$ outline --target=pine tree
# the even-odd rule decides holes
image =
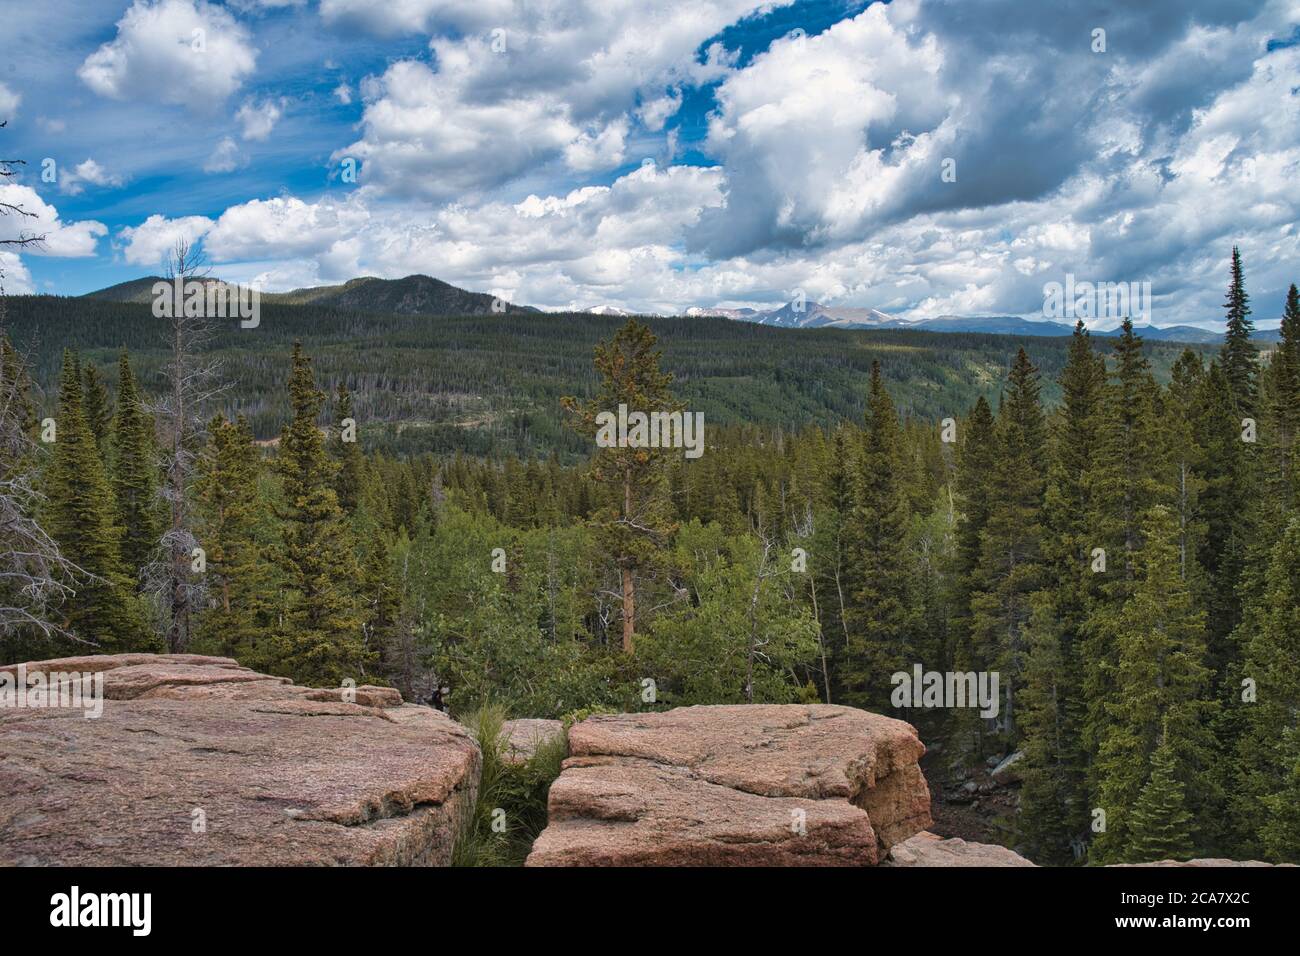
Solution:
[[[1084,706],[1080,657],[1090,605],[1096,596],[1089,517],[1093,511],[1087,474],[1099,452],[1101,406],[1106,382],[1105,360],[1094,352],[1090,336],[1082,322],[1077,324],[1061,379],[1062,403],[1053,420],[1049,469],[1042,513],[1044,570],[1043,590],[1033,595],[1021,707],[1024,755],[1018,831],[1032,859],[1062,863],[1072,858],[1072,844],[1087,828],[1087,754],[1082,741]]]
[[[980,556],[976,571],[976,590],[972,598],[972,640],[979,669],[998,670],[1003,701],[999,718],[1009,743],[1017,742],[1015,700],[1024,663],[1026,626],[1031,612],[1030,596],[1042,583],[1041,523],[1046,463],[1046,425],[1040,403],[1038,373],[1021,348],[1008,376],[1008,389],[998,413],[995,430],[997,455],[993,470],[990,511],[980,541]]]
[[[956,530],[954,570],[954,613],[953,630],[955,646],[952,655],[954,666],[963,669],[975,668],[975,654],[971,641],[971,597],[977,587],[976,576],[981,550],[981,539],[993,500],[993,474],[997,456],[993,413],[982,395],[975,403],[962,430],[955,486],[960,514]]]
[[[1183,786],[1177,775],[1177,756],[1166,738],[1152,755],[1150,777],[1143,787],[1133,808],[1129,825],[1132,837],[1125,855],[1128,862],[1139,863],[1167,860],[1184,860],[1191,857],[1195,844],[1191,836],[1192,815],[1185,809]]]
[[[1233,639],[1246,650],[1236,686],[1231,688],[1230,707],[1239,713],[1243,727],[1236,743],[1230,818],[1237,823],[1238,841],[1247,854],[1270,852],[1274,859],[1300,859],[1300,844],[1294,844],[1284,856],[1276,853],[1277,847],[1265,848],[1261,830],[1281,809],[1270,804],[1271,798],[1291,787],[1295,756],[1296,713],[1300,713],[1300,514],[1292,517],[1270,554],[1263,587],[1248,606]]]
[[[152,559],[158,546],[161,524],[158,502],[158,477],[152,418],[143,405],[127,354],[124,349],[119,357],[118,402],[112,430],[112,482],[117,508],[118,522],[124,531],[121,549],[127,572],[136,581],[139,573]]]
[[[359,445],[353,433],[352,440],[345,440],[349,434],[345,422],[352,421],[351,428],[355,430],[356,426],[353,416],[352,397],[345,383],[340,382],[337,388],[334,426],[331,436],[331,452],[338,465],[335,487],[340,507],[349,515],[356,511],[359,501],[364,461]]]
[[[1252,416],[1255,411],[1256,388],[1258,372],[1258,354],[1250,339],[1254,326],[1250,317],[1249,297],[1244,288],[1244,273],[1238,248],[1234,246],[1232,254],[1231,281],[1225,305],[1227,324],[1221,356],[1221,362],[1233,398],[1235,411],[1241,416]]]
[[[600,447],[593,462],[590,475],[610,488],[614,500],[595,518],[601,540],[617,566],[621,580],[622,602],[622,649],[629,654],[634,650],[636,626],[636,581],[638,573],[654,564],[656,555],[674,529],[666,499],[666,455],[653,447]],[[630,319],[609,342],[596,345],[594,363],[602,382],[596,400],[581,406],[572,396],[563,399],[564,408],[575,415],[573,426],[580,432],[594,437],[598,431],[598,415],[616,414],[622,405],[631,413],[675,412],[683,410],[669,389],[674,376],[661,371],[655,336],[648,327]]]
[[[236,659],[250,667],[270,666],[268,646],[271,580],[263,548],[256,537],[262,513],[258,487],[259,459],[251,430],[242,416],[233,422],[218,414],[208,428],[208,447],[200,462],[195,488],[200,538],[206,557],[209,605],[198,620],[198,639],[205,650]]]
[[[900,476],[900,429],[895,408],[883,383],[879,362],[873,362],[868,400],[866,427],[857,461],[853,508],[847,532],[848,588],[851,602],[848,609],[849,653],[841,676],[847,686],[842,696],[845,702],[858,706],[885,707],[890,697],[890,674],[907,668],[914,660],[907,603],[907,569],[901,554],[910,519],[908,501]]]
[[[83,377],[83,402],[87,424],[93,436],[102,459],[106,461],[108,445],[113,417],[111,402],[106,385],[97,367],[93,362],[84,366]]]
[[[1206,665],[1205,612],[1198,609],[1179,572],[1176,523],[1169,508],[1157,505],[1144,514],[1141,549],[1137,554],[1134,589],[1118,614],[1106,622],[1115,659],[1114,677],[1116,693],[1108,705],[1094,769],[1097,803],[1107,814],[1107,829],[1097,837],[1092,857],[1101,863],[1124,860],[1138,835],[1134,813],[1147,778],[1146,767],[1161,744],[1173,750],[1177,778],[1187,790],[1188,808],[1196,820],[1198,837],[1202,839],[1218,825],[1210,816],[1216,796],[1208,777],[1217,755],[1207,724],[1215,709],[1209,690],[1210,672]]]
[[[289,388],[294,417],[282,431],[279,449],[279,468],[283,484],[282,537],[279,566],[287,587],[286,608],[272,643],[274,647],[272,673],[287,675],[302,684],[337,686],[345,677],[360,681],[371,661],[363,641],[362,618],[356,595],[359,576],[350,535],[333,487],[334,475],[317,422],[325,396],[314,384],[309,360],[294,343]]]
[[[115,520],[115,500],[93,437],[85,419],[80,377],[74,353],[65,350],[53,456],[47,476],[46,525],[65,557],[82,571],[75,592],[65,605],[66,629],[83,640],[97,644],[101,650],[113,652],[154,649],[144,633],[139,609],[121,558],[121,530]]]
[[[1168,433],[1158,415],[1158,389],[1138,335],[1127,318],[1114,347],[1115,362],[1099,408],[1096,451],[1082,481],[1091,507],[1084,535],[1090,556],[1098,549],[1098,566],[1104,556],[1104,571],[1091,572],[1086,584],[1091,595],[1080,657],[1083,668],[1085,715],[1083,730],[1084,747],[1095,754],[1108,720],[1106,710],[1116,702],[1115,672],[1116,650],[1111,642],[1114,614],[1132,594],[1137,578],[1138,554],[1144,544],[1142,516],[1154,506],[1169,504],[1172,495],[1166,463]]]

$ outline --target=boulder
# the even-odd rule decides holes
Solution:
[[[565,732],[563,722],[549,719],[526,718],[504,721],[502,728],[502,757],[505,762],[515,764],[525,763],[534,756],[539,746],[552,740],[564,736]]]
[[[958,838],[945,839],[926,830],[892,847],[882,866],[905,867],[1032,867],[1036,865],[1008,848],[997,845],[974,843]]]
[[[1021,762],[1025,756],[1024,751],[1016,751],[997,763],[990,771],[990,776],[1000,783],[1007,783],[1020,782]]]
[[[74,710],[32,706],[0,708],[0,864],[141,865],[435,865],[449,863],[459,816],[473,804],[481,761],[477,745],[460,725],[431,708],[407,704],[390,688],[309,689],[244,668],[229,658],[131,654],[62,659],[25,664],[26,673],[103,672],[105,701],[98,719]]]
[[[1199,858],[1186,861],[1165,860],[1138,864],[1115,864],[1109,865],[1118,868],[1132,867],[1136,868],[1155,867],[1182,867],[1205,868],[1230,867],[1270,867],[1274,866],[1289,867],[1294,867],[1296,864],[1272,864],[1255,860],[1241,861],[1219,858]]]
[[[593,716],[569,729],[570,756],[549,792],[549,821],[527,860],[528,866],[585,865],[874,865],[889,848],[929,825],[930,794],[917,762],[925,750],[911,724],[852,708],[827,705],[722,705],[689,707],[660,713]]]

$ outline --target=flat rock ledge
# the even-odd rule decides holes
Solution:
[[[926,830],[892,847],[887,858],[881,865],[896,867],[1035,867],[1034,863],[1007,848],[994,844],[984,844],[971,842],[958,838],[943,838]]]
[[[309,689],[250,670],[225,657],[129,654],[58,659],[24,664],[27,673],[103,672],[105,697],[100,718],[87,718],[80,710],[0,706],[0,865],[444,865],[450,862],[457,820],[473,804],[481,765],[478,747],[462,726],[431,708],[406,704],[392,688]],[[15,674],[18,664],[0,668]]]
[[[569,729],[569,756],[549,794],[549,822],[526,861],[528,866],[737,865],[875,865],[893,845],[930,826],[930,793],[917,763],[925,749],[911,724],[853,708],[829,705],[723,705],[687,707],[660,713],[593,716]]]
[[[1013,851],[1000,845],[969,842],[959,838],[943,838],[931,832],[922,832],[894,846],[881,866],[904,867],[1033,867],[1037,865]],[[1275,865],[1257,861],[1238,861],[1216,858],[1201,858],[1185,861],[1167,860],[1136,864],[1111,864],[1115,867],[1190,867],[1205,868],[1228,867],[1267,867]]]

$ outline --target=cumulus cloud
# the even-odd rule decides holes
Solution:
[[[124,181],[122,177],[111,173],[92,158],[88,158],[69,171],[65,168],[60,174],[59,183],[61,190],[70,195],[77,195],[83,192],[87,184],[100,187],[115,188],[121,187]]]
[[[342,199],[281,196],[236,203],[214,219],[189,220],[221,274],[275,290],[372,274],[393,277],[421,271],[479,291],[510,290],[512,300],[553,308],[603,303],[669,313],[693,305],[772,305],[802,290],[816,302],[873,307],[911,317],[947,314],[1040,314],[1044,284],[1070,272],[1087,281],[1151,281],[1157,323],[1199,322],[1221,316],[1225,263],[1233,242],[1242,245],[1259,318],[1274,316],[1299,255],[1300,47],[1267,43],[1291,33],[1296,0],[1159,0],[1124,8],[1099,0],[1060,9],[1018,0],[901,0],[871,6],[813,35],[787,37],[742,55],[717,41],[722,30],[768,8],[741,0],[647,4],[630,0],[554,3],[323,0],[319,13],[329,24],[386,35],[430,35],[430,59],[399,59],[359,84],[364,110],[356,141],[333,154],[363,159],[362,186]],[[706,139],[689,146],[714,166],[665,166],[678,151],[677,112],[711,95]],[[120,236],[129,261],[155,262],[184,220],[156,217]],[[245,161],[229,136],[209,163],[228,170]],[[1098,25],[1107,29],[1107,53],[1092,53],[1089,38]],[[660,159],[612,179],[611,172],[644,154]],[[354,88],[343,82],[333,96],[351,103]]]
[[[192,245],[197,244],[213,226],[213,220],[200,216],[193,216],[170,219],[155,213],[138,226],[121,228],[117,236],[124,258],[129,263],[157,269],[168,257],[179,241],[183,240]]]
[[[32,187],[14,183],[2,183],[0,187],[0,203],[21,208],[26,215],[11,213],[0,217],[0,239],[12,240],[30,236],[43,236],[44,240],[36,245],[24,247],[23,254],[30,254],[57,257],[84,257],[95,255],[98,239],[107,233],[107,227],[103,223],[93,220],[65,222],[55,207],[44,201]]]
[[[137,99],[185,106],[197,112],[211,112],[233,94],[254,71],[257,54],[248,31],[224,8],[199,0],[135,0],[117,24],[117,36],[89,55],[76,72],[83,82],[97,94],[117,100]]]
[[[661,129],[681,103],[679,88],[715,80],[729,69],[734,58],[714,42],[701,58],[699,48],[736,20],[784,4],[746,0],[667,0],[653,5],[636,0],[583,0],[562,4],[507,3],[373,4],[350,0],[322,4],[325,19],[360,18],[373,27],[402,23],[436,31],[429,44],[433,62],[399,61],[362,86],[367,98],[360,139],[334,155],[365,159],[364,182],[388,194],[445,200],[498,187],[552,162],[579,174],[621,165],[634,118],[653,131]]]
[[[34,287],[30,273],[21,259],[16,253],[0,249],[0,292],[11,295],[17,295],[30,294],[34,292]]]

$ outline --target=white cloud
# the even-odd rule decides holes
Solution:
[[[237,112],[235,118],[242,126],[242,138],[246,140],[266,140],[283,114],[286,101],[282,99],[267,99],[258,104],[251,99],[245,101]]]
[[[83,192],[86,184],[102,187],[115,188],[121,187],[124,181],[122,177],[111,173],[92,158],[88,158],[68,172],[66,168],[60,173],[59,184],[62,191],[70,195],[77,195]]]
[[[679,104],[677,89],[723,76],[733,58],[714,43],[702,62],[696,57],[700,46],[739,18],[786,3],[757,0],[669,0],[651,5],[639,0],[589,0],[565,4],[510,2],[381,5],[350,0],[326,0],[321,9],[327,20],[350,19],[384,29],[430,30],[433,65],[409,60],[391,64],[382,76],[369,78],[361,86],[366,100],[361,139],[334,154],[365,160],[364,182],[384,193],[438,200],[470,197],[561,162],[577,173],[609,168],[622,163],[635,117],[651,131],[660,130]]]
[[[135,0],[117,25],[117,36],[86,58],[77,74],[96,94],[115,99],[137,99],[185,106],[197,112],[211,112],[238,89],[255,68],[257,54],[249,33],[226,9],[201,0]]]
[[[0,248],[0,289],[4,294],[13,295],[30,294],[34,292],[34,287],[30,273],[18,255]]]
[[[212,220],[201,216],[193,216],[171,219],[156,214],[151,216],[139,226],[122,228],[118,234],[125,260],[129,263],[158,269],[181,239],[193,245],[205,236],[214,224]]]
[[[212,174],[228,173],[245,165],[248,161],[246,156],[240,152],[238,145],[232,137],[226,136],[219,141],[203,167],[204,172]]]
[[[24,247],[23,254],[57,257],[84,257],[95,255],[98,239],[107,233],[107,228],[103,223],[93,220],[66,222],[61,219],[57,209],[44,201],[36,191],[30,187],[13,183],[0,184],[0,203],[21,207],[27,215],[11,214],[0,216],[0,239],[12,240],[28,236],[45,236],[41,244]]]
[[[345,82],[339,84],[333,91],[333,95],[344,105],[351,105],[353,98],[351,87]]]

